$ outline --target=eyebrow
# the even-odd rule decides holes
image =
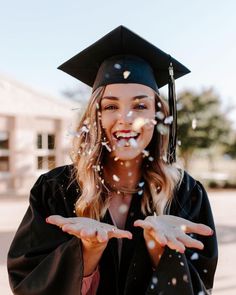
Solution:
[[[140,99],[144,99],[149,97],[151,96],[146,95],[142,94],[144,95],[139,95],[132,97],[132,100]],[[119,97],[111,96],[106,96],[102,97],[102,100],[105,99],[111,100],[115,100],[115,101],[119,100]]]

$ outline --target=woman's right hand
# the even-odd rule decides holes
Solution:
[[[125,230],[121,230],[114,226],[106,223],[100,222],[96,220],[90,218],[82,217],[74,217],[66,218],[59,215],[50,215],[46,220],[46,222],[60,227],[63,231],[75,236],[81,239],[83,245],[87,250],[97,248],[105,248],[110,238],[125,238],[132,239],[132,233]]]

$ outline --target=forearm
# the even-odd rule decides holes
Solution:
[[[84,266],[84,270],[83,277],[88,276],[92,273],[93,273],[97,266],[104,251],[106,247],[102,246],[97,247],[86,247],[83,243],[83,256]]]

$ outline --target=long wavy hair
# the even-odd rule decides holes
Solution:
[[[101,121],[100,103],[105,89],[105,87],[99,87],[91,96],[86,109],[79,122],[73,141],[73,149],[71,155],[74,166],[74,176],[79,186],[79,194],[78,199],[75,204],[75,211],[77,216],[89,217],[94,219],[99,220],[104,216],[109,205],[109,201],[102,177],[102,170],[103,160],[106,153],[107,143],[104,137]],[[155,103],[157,118],[152,139],[147,148],[148,156],[143,159],[142,166],[142,175],[145,181],[145,185],[143,195],[141,209],[144,215],[156,213],[157,215],[166,214],[174,194],[174,191],[180,179],[180,172],[175,165],[170,165],[166,163],[166,155],[168,143],[168,124],[165,124],[165,119],[168,115],[168,108],[166,103],[156,92],[155,97]]]

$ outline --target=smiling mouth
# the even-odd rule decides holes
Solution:
[[[139,136],[141,134],[134,131],[117,131],[113,133],[114,138],[119,141],[120,140],[124,140],[129,141],[130,139],[134,139],[136,140]]]

